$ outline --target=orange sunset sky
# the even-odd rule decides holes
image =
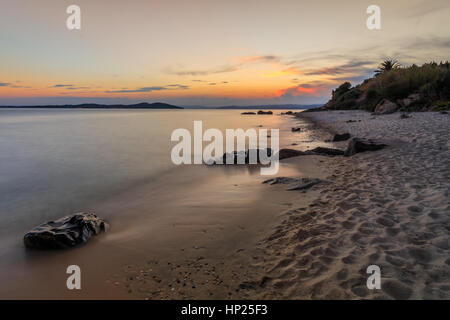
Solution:
[[[102,103],[125,103],[162,101],[179,105],[200,105],[205,106],[271,104],[307,104],[327,102],[332,89],[347,80],[355,84],[372,75],[375,68],[383,58],[394,57],[404,65],[449,59],[450,39],[450,0],[425,1],[419,0],[386,1],[382,0],[315,1],[291,0],[270,1],[262,0],[217,1],[213,0],[139,0],[121,1],[111,0],[2,0],[0,4],[0,105],[65,104],[93,102]],[[381,7],[381,30],[368,30],[366,26],[366,7],[374,3]],[[66,25],[66,9],[71,3],[81,7],[81,30],[67,30]]]

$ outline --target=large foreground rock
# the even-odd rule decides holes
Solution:
[[[351,156],[357,153],[368,151],[374,151],[382,149],[387,146],[385,144],[381,144],[373,142],[372,140],[368,140],[359,138],[352,138],[349,142],[348,146],[344,154],[344,156]]]
[[[24,235],[24,245],[29,248],[40,249],[62,249],[72,247],[88,241],[90,237],[106,231],[109,226],[104,220],[91,213],[78,213],[71,216],[67,216],[57,220],[48,222],[38,226]]]

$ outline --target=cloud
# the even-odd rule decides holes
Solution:
[[[172,84],[165,86],[167,87],[179,89],[189,89],[189,86],[185,85],[177,84]]]
[[[64,89],[69,90],[77,90],[90,89],[90,87],[67,87]]]
[[[313,96],[318,97],[325,93],[329,91],[328,86],[324,83],[320,83],[311,83],[299,84],[295,86],[284,89],[278,91],[276,95],[281,98],[285,98],[303,96]]]
[[[225,64],[225,65],[209,69],[197,70],[174,70],[168,67],[166,70],[167,73],[180,76],[205,76],[215,74],[233,72],[241,69],[245,64],[259,62],[265,63],[274,62],[278,62],[280,59],[280,57],[273,55],[255,55],[253,56],[237,57],[232,60],[231,63]],[[198,82],[202,82],[202,80],[192,80]]]
[[[428,48],[441,49],[450,49],[450,40],[449,38],[439,37],[431,37],[427,38],[418,38],[410,39],[406,45],[406,49],[413,49],[417,50],[419,48],[425,48],[430,49]]]
[[[442,11],[450,8],[450,2],[447,0],[436,0],[432,1],[423,1],[416,5],[406,6],[403,11],[403,16],[409,18],[413,18],[420,17],[436,12]]]
[[[12,85],[9,83],[0,82],[0,87],[4,87]]]
[[[222,73],[233,72],[239,69],[238,66],[229,65],[225,65],[217,68],[200,70],[192,70],[178,71],[174,71],[170,69],[167,70],[167,73],[180,76],[203,76]]]
[[[161,86],[157,86],[143,87],[135,89],[130,89],[112,90],[108,90],[104,92],[106,93],[143,93],[155,91],[172,90],[180,89],[183,90],[189,89],[189,86],[185,85],[175,84],[169,84],[171,85]]]
[[[306,75],[336,75],[352,73],[365,73],[369,70],[373,70],[373,67],[367,67],[369,66],[373,66],[373,61],[366,60],[362,61],[356,61],[350,61],[346,63],[334,66],[307,70],[303,73]]]
[[[290,75],[299,75],[304,73],[298,68],[294,67],[290,67],[290,68],[279,70],[281,71],[277,71],[264,74],[264,76],[273,77],[283,76]]]
[[[280,57],[275,55],[253,55],[255,56],[238,57],[234,59],[241,62],[276,62],[280,61]]]
[[[67,87],[71,87],[74,85],[70,84],[57,84],[52,87],[56,88]]]

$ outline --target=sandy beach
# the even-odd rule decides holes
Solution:
[[[251,297],[266,298],[305,299],[448,299],[450,295],[450,214],[449,191],[450,165],[449,138],[450,116],[435,112],[411,113],[409,118],[401,119],[399,112],[389,115],[375,116],[363,111],[329,111],[323,112],[301,113],[300,119],[311,121],[313,129],[325,139],[329,139],[333,133],[349,132],[354,137],[375,139],[389,146],[381,151],[360,153],[351,157],[322,157],[319,167],[330,172],[326,179],[332,183],[315,185],[311,190],[319,194],[307,205],[301,200],[283,213],[283,222],[260,244],[267,262],[259,264],[259,278],[249,284]],[[366,286],[366,268],[373,263],[381,268],[381,290],[368,290]]]

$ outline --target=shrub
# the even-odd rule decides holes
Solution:
[[[332,98],[328,104],[329,108],[336,109],[351,109],[358,108],[373,111],[378,102],[384,98],[394,101],[405,98],[414,93],[420,93],[421,97],[420,101],[410,106],[411,110],[420,110],[436,104],[435,102],[440,101],[440,107],[447,108],[450,97],[450,62],[438,63],[433,62],[424,64],[421,66],[413,65],[409,67],[400,67],[395,60],[389,60],[391,62],[384,65],[383,72],[379,72],[374,78],[364,80],[362,84],[352,88],[350,83],[346,82],[341,85],[332,92]]]

